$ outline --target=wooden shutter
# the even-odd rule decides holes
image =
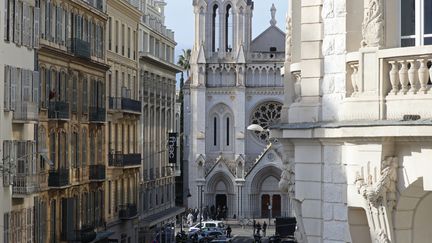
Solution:
[[[8,26],[9,32],[9,36],[8,34],[9,41],[13,41],[14,37],[15,27],[15,11],[14,13],[15,5],[16,5],[14,0],[8,0],[9,2],[9,19],[8,17],[9,23],[9,28]]]
[[[69,35],[69,18],[70,20],[69,11],[68,13],[66,9],[65,12],[65,29],[64,34],[65,32],[64,41],[68,41]]]
[[[47,69],[46,67],[45,72],[45,95],[44,99],[45,97],[44,103],[45,101],[44,108],[47,108],[49,104],[50,89],[51,77],[51,73],[48,67]]]
[[[11,70],[10,66],[6,65],[5,64],[4,76],[5,74],[4,81],[4,108],[6,111],[10,110],[10,99],[11,85],[10,74]]]
[[[83,99],[82,105],[83,103],[83,112],[85,112],[85,114],[88,110],[88,83],[87,79],[84,79],[83,84],[83,97],[82,101]]]
[[[37,71],[33,71],[32,74],[33,93],[32,98],[33,98],[32,100],[34,104],[38,104],[39,98],[39,91],[40,87],[39,72]]]
[[[73,82],[72,85],[73,85],[72,90],[72,112],[77,112],[77,83],[78,81],[76,76],[74,76],[72,82]]]
[[[33,44],[34,48],[38,48],[39,47],[40,29],[40,8],[36,7],[34,9],[34,20],[33,39]]]
[[[30,71],[28,70],[22,70],[22,99],[21,101],[29,102],[32,101],[31,96],[32,98],[32,87],[30,79]]]
[[[17,85],[18,79],[17,68],[13,67],[12,66],[11,77],[11,81],[10,98],[10,110],[15,110],[16,97]]]
[[[9,0],[4,0],[4,32],[4,36],[3,36],[5,41],[9,41],[9,18],[8,20],[9,14]]]
[[[14,14],[14,32],[13,30],[14,36],[14,43],[18,44],[18,40],[19,26],[20,21],[19,20],[19,11],[18,13],[19,6],[18,2],[15,3]]]
[[[21,42],[23,46],[27,46],[27,38],[28,34],[27,32],[27,28],[28,20],[27,22],[28,10],[28,6],[26,2],[23,2],[22,6],[22,10],[21,14],[22,18],[21,37]]]

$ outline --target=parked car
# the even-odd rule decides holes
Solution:
[[[224,223],[221,221],[204,221],[202,222],[197,224],[189,228],[189,232],[193,232],[199,230],[203,228],[217,228],[224,229],[225,227]]]
[[[221,236],[223,236],[223,234],[219,229],[215,228],[214,229],[210,229],[208,230],[202,231],[200,235],[198,235],[198,242],[201,243],[205,243],[210,242],[215,239],[216,239]]]

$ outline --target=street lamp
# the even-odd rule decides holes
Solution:
[[[263,132],[265,131],[269,132],[269,129],[265,129],[261,126],[257,124],[252,124],[248,126],[247,129],[247,130],[259,132]]]
[[[199,226],[201,230],[202,226],[201,224],[202,222],[202,214],[203,214],[202,210],[203,198],[202,200],[203,189],[203,185],[198,185],[198,187],[200,191],[200,206],[199,221]]]

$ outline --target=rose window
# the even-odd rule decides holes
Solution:
[[[257,131],[254,132],[256,136],[261,142],[266,143],[268,142],[269,136],[269,131],[265,131],[271,126],[279,122],[281,114],[282,104],[278,102],[268,102],[266,103],[260,104],[253,112],[251,116],[251,123],[260,125],[264,130],[266,130],[261,132]]]

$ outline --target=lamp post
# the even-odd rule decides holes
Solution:
[[[202,224],[201,226],[202,220],[202,205],[203,201],[202,197],[203,191],[203,185],[198,185],[198,187],[200,191],[200,205],[199,220],[199,226],[201,230],[202,226]]]

